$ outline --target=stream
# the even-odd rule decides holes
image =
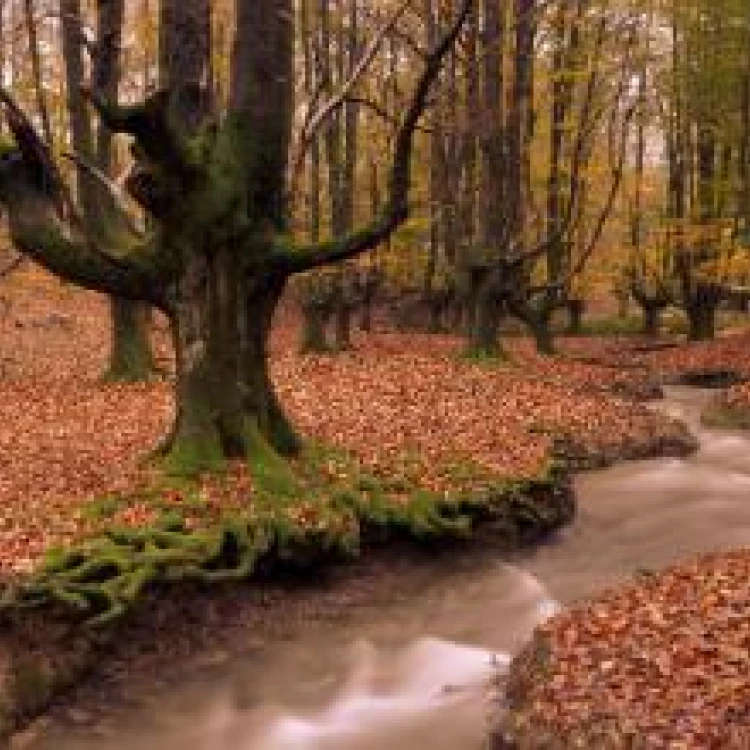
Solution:
[[[157,695],[148,705],[123,714],[107,737],[73,729],[33,747],[42,750],[424,750],[479,750],[485,745],[487,680],[496,669],[505,667],[536,625],[561,607],[644,569],[656,569],[701,552],[750,545],[750,435],[700,428],[699,413],[711,395],[704,390],[674,387],[656,407],[686,422],[700,440],[700,451],[686,459],[661,459],[627,463],[577,477],[579,512],[575,522],[546,543],[509,561],[489,555],[481,560],[457,561],[447,576],[438,564],[426,580],[420,580],[388,604],[346,620],[312,624],[287,641],[266,646],[258,658],[236,659]]]

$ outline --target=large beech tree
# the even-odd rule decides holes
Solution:
[[[216,112],[210,82],[210,0],[163,0],[160,58],[166,87],[137,105],[123,105],[90,92],[90,101],[108,130],[130,136],[135,163],[126,188],[148,217],[142,233],[133,222],[116,221],[110,230],[90,231],[71,199],[42,140],[7,93],[3,96],[14,143],[5,148],[0,163],[0,198],[7,209],[11,235],[17,248],[59,276],[87,288],[155,305],[170,318],[175,337],[177,414],[166,457],[173,468],[188,472],[217,468],[225,459],[271,449],[286,456],[298,450],[299,442],[282,409],[269,376],[266,345],[274,311],[291,276],[351,258],[379,245],[407,218],[411,155],[415,130],[428,101],[429,91],[470,10],[471,0],[465,0],[447,32],[428,53],[394,141],[389,190],[382,210],[365,226],[325,242],[297,245],[288,234],[287,176],[293,119],[294,12],[292,0],[236,0],[231,86],[227,111]]]

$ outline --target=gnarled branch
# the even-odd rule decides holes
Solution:
[[[42,141],[27,117],[6,90],[0,88],[0,100],[5,104],[5,115],[15,140],[15,147],[5,151],[0,160],[0,200],[7,208],[10,236],[17,250],[55,274],[89,289],[151,303],[164,310],[166,303],[162,290],[164,286],[164,264],[153,241],[136,237],[127,231],[110,241],[113,247],[102,248],[101,239],[89,236],[46,145]]]

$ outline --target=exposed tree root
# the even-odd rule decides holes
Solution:
[[[68,611],[77,612],[88,625],[99,626],[117,619],[124,614],[148,586],[160,581],[172,582],[189,580],[211,582],[243,579],[250,576],[258,559],[270,548],[271,538],[262,528],[250,530],[244,524],[226,522],[219,528],[204,532],[192,532],[180,524],[159,528],[114,530],[83,547],[66,552],[51,560],[41,573],[31,581],[5,591],[0,601],[0,609],[34,607],[52,604],[62,605]]]

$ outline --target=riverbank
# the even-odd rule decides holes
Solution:
[[[720,553],[672,567],[657,574],[641,575],[637,580],[574,607],[537,628],[530,643],[514,661],[509,678],[503,678],[497,688],[499,717],[495,723],[492,750],[562,750],[585,747],[618,750],[628,748],[667,748],[740,750],[750,745],[750,716],[747,699],[750,683],[747,672],[747,656],[750,645],[750,550]]]
[[[235,465],[220,479],[208,477],[188,486],[174,484],[140,466],[138,460],[166,426],[171,408],[167,383],[117,387],[99,382],[102,364],[91,352],[106,352],[106,309],[101,299],[62,287],[51,296],[19,292],[12,321],[2,328],[1,350],[11,352],[0,387],[3,522],[0,566],[20,589],[20,603],[42,605],[41,612],[9,608],[0,649],[0,681],[6,731],[25,723],[115,649],[129,621],[147,606],[166,613],[175,612],[169,603],[212,583],[314,570],[384,545],[409,544],[436,549],[477,538],[507,547],[530,542],[568,521],[573,513],[568,471],[636,457],[685,454],[696,446],[684,426],[633,401],[653,391],[653,372],[595,359],[618,342],[563,341],[564,355],[553,359],[536,358],[525,340],[511,342],[509,363],[470,363],[460,358],[460,341],[454,338],[380,333],[356,338],[356,350],[337,357],[300,357],[296,352],[296,329],[282,320],[273,338],[274,375],[287,407],[313,448],[287,475]],[[118,622],[92,633],[81,624],[93,619]],[[150,625],[133,642],[147,648]],[[183,579],[178,587],[164,589],[167,579]]]
[[[670,497],[675,532],[660,535],[664,548],[703,532],[706,545],[693,548],[692,554],[709,549],[713,552],[693,557],[686,552],[671,557],[687,561],[665,566],[668,554],[655,567],[634,566],[625,583],[587,596],[537,628],[526,646],[512,662],[509,673],[499,677],[493,691],[492,750],[563,750],[584,747],[618,750],[634,748],[665,748],[742,750],[750,745],[750,717],[747,700],[750,690],[746,667],[750,644],[750,554],[747,529],[748,438],[740,432],[701,432],[701,451],[683,464],[658,464],[639,488],[637,475],[623,492],[645,492],[646,503]],[[688,413],[693,424],[726,398],[727,390],[712,396],[704,391]],[[617,478],[598,490],[617,494]]]

